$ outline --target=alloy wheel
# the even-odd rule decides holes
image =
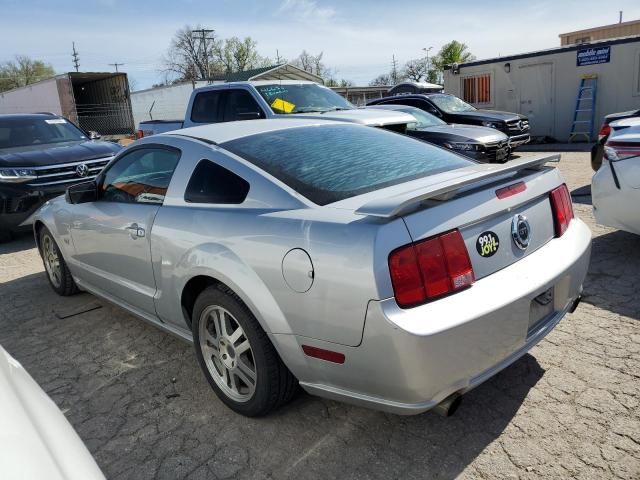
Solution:
[[[218,387],[231,399],[238,402],[245,402],[250,400],[255,392],[257,377],[257,371],[254,356],[249,340],[241,326],[232,314],[221,306],[213,305],[204,309],[199,319],[199,345],[208,371]]]
[[[43,255],[45,267],[48,275],[53,285],[57,288],[61,286],[62,278],[62,273],[59,254],[58,256],[57,249],[53,240],[49,235],[45,235],[43,239]]]

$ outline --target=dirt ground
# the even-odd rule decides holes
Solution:
[[[430,413],[412,417],[399,417],[299,394],[292,403],[266,419],[246,419],[230,411],[216,398],[200,371],[191,346],[88,294],[61,299],[50,289],[32,239],[28,235],[0,247],[0,344],[19,360],[65,413],[109,479],[288,479],[332,479],[507,478],[640,478],[640,237],[594,224],[588,190],[591,174],[587,152],[564,153],[560,167],[572,191],[576,213],[594,232],[592,260],[581,306],[525,357],[467,395],[456,415],[446,419]]]

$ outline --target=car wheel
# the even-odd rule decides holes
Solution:
[[[55,292],[62,296],[69,296],[78,292],[78,289],[65,262],[58,246],[49,230],[44,226],[40,233],[40,250],[48,280]]]
[[[220,399],[234,411],[247,416],[257,416],[264,415],[287,402],[293,397],[297,388],[297,381],[281,360],[270,340],[253,315],[237,296],[225,286],[212,286],[203,291],[196,300],[193,312],[192,330],[197,358],[209,383]]]

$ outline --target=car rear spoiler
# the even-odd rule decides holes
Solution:
[[[507,174],[525,170],[540,170],[547,162],[559,162],[560,154],[544,155],[510,161],[506,164],[478,164],[458,170],[460,174],[442,181],[437,181],[427,185],[422,185],[410,190],[401,191],[384,198],[376,199],[366,203],[357,209],[355,213],[360,215],[384,218],[390,218],[398,216],[412,209],[425,200],[439,200],[448,198],[461,189],[470,185]]]

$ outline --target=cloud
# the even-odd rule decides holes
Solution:
[[[277,17],[284,14],[296,16],[295,17],[300,20],[316,20],[325,21],[331,19],[337,14],[333,7],[319,7],[316,0],[284,0],[281,4],[276,13]]]

